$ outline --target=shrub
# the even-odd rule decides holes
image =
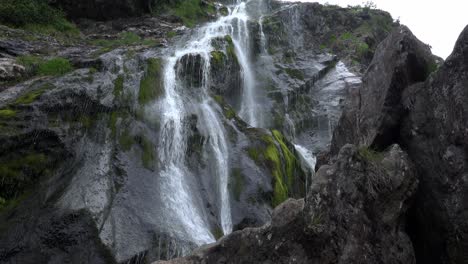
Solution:
[[[28,27],[33,30],[40,30],[47,27],[61,32],[72,31],[78,31],[75,26],[66,20],[63,12],[48,5],[46,0],[0,0],[0,22],[6,24],[17,27]]]
[[[70,62],[66,59],[58,57],[59,58],[54,58],[38,65],[37,73],[40,75],[50,75],[57,76],[65,74],[73,70],[73,67]]]

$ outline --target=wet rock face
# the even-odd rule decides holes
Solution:
[[[431,72],[437,65],[428,46],[418,40],[407,28],[403,26],[394,30],[378,47],[373,60],[364,77],[361,88],[350,92],[350,98],[347,102],[347,106],[334,133],[331,149],[332,153],[337,153],[342,146],[347,143],[354,143],[360,145],[371,146],[377,149],[383,149],[393,142],[397,142],[401,120],[405,110],[402,104],[402,91],[412,84],[424,81]]]
[[[365,151],[348,144],[341,150],[337,160],[333,165],[322,167],[316,174],[305,204],[300,200],[288,200],[274,210],[271,224],[258,228],[249,228],[228,235],[216,243],[196,251],[192,256],[163,263],[294,263],[416,263],[411,243],[404,231],[403,220],[409,205],[410,197],[415,193],[417,186],[416,172],[408,157],[396,144],[378,158],[364,155]]]
[[[404,106],[408,108],[409,114],[404,120],[401,131],[402,141],[419,170],[421,182],[416,200],[416,204],[411,215],[411,230],[418,260],[422,263],[465,263],[468,259],[466,248],[468,247],[468,225],[467,221],[468,195],[468,45],[468,26],[460,36],[451,55],[441,67],[424,83],[410,87],[404,94]]]

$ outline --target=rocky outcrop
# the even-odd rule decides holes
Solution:
[[[410,204],[410,198],[416,190],[418,181],[415,170],[405,153],[396,145],[391,146],[386,152],[377,157],[368,155],[365,150],[348,145],[341,150],[336,163],[330,166],[323,166],[317,173],[312,183],[306,202],[299,200],[289,200],[275,209],[271,223],[260,228],[248,228],[224,237],[216,243],[200,249],[191,256],[162,263],[184,264],[189,263],[415,263],[414,254],[410,240],[404,231],[404,216]]]
[[[412,86],[403,93],[404,104],[408,113],[401,125],[401,140],[418,169],[421,181],[415,204],[411,214],[411,226],[412,236],[416,251],[418,262],[423,263],[466,263],[468,259],[467,249],[468,244],[468,108],[468,28],[467,26],[458,39],[453,52],[443,65],[424,83]]]
[[[377,149],[383,149],[397,141],[402,117],[405,111],[402,102],[402,92],[409,86],[415,83],[424,81],[437,66],[436,62],[431,53],[429,47],[417,39],[407,27],[402,26],[394,30],[387,39],[382,42],[377,49],[374,58],[365,75],[361,87],[351,91],[345,110],[334,132],[331,149],[332,154],[336,154],[346,143],[367,146]]]
[[[408,229],[414,245],[418,262],[425,263],[464,263],[468,259],[466,253],[467,240],[466,208],[467,184],[468,121],[467,117],[468,107],[467,79],[466,74],[468,67],[468,30],[466,27],[459,39],[451,56],[437,70],[437,59],[431,56],[427,47],[415,39],[406,28],[393,33],[382,43],[364,79],[363,87],[353,94],[334,134],[331,152],[336,153],[341,146],[350,142],[380,150],[394,143],[400,143],[415,164],[421,182],[416,197],[416,201],[408,216]]]

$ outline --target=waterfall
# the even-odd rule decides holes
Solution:
[[[214,165],[215,169],[214,175],[218,188],[217,192],[219,199],[218,217],[224,234],[232,232],[231,208],[228,188],[229,176],[229,149],[223,125],[220,116],[221,110],[211,98],[208,91],[210,82],[210,60],[211,52],[215,50],[211,42],[217,38],[223,38],[227,35],[231,36],[235,50],[241,69],[241,75],[243,79],[243,91],[240,114],[251,126],[258,126],[255,102],[255,80],[249,59],[250,55],[250,41],[247,23],[249,18],[246,9],[246,3],[240,2],[233,7],[229,9],[229,15],[222,17],[195,30],[190,40],[183,46],[176,48],[173,55],[165,59],[164,70],[164,81],[165,95],[161,102],[156,103],[161,114],[161,129],[159,141],[161,172],[162,181],[160,190],[165,209],[165,216],[168,226],[176,225],[178,230],[173,230],[176,236],[193,242],[199,245],[214,242],[214,237],[210,229],[204,206],[196,194],[196,190],[190,189],[191,183],[194,181],[185,161],[189,132],[183,123],[189,116],[195,112],[199,118],[198,122],[203,122],[207,146],[215,159]],[[197,87],[187,87],[181,79],[179,69],[188,66],[183,64],[188,55],[191,59],[200,60],[201,86],[196,95],[189,92]]]
[[[249,19],[246,8],[246,3],[241,1],[234,9],[230,16],[232,16],[232,21],[237,20],[237,34],[232,35],[237,57],[242,70],[241,74],[243,81],[243,91],[242,95],[241,108],[238,115],[246,122],[253,127],[257,127],[259,124],[257,117],[257,112],[255,100],[256,95],[255,88],[256,85],[251,62],[249,61],[250,55],[250,38],[247,24]]]
[[[260,45],[262,54],[267,54],[266,41],[266,37],[263,30],[263,20],[264,16],[262,14],[259,19],[259,23],[260,41]]]

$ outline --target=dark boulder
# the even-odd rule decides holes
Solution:
[[[419,263],[467,263],[468,259],[468,117],[468,29],[467,26],[457,41],[454,51],[444,64],[423,84],[413,86],[406,91],[404,104],[409,112],[402,125],[401,134],[402,142],[418,169],[421,182],[416,201],[416,205],[411,214],[411,232]]]
[[[271,223],[260,228],[249,228],[235,232],[223,238],[216,243],[200,249],[191,256],[162,263],[331,263],[415,263],[412,245],[403,228],[405,213],[409,205],[410,197],[414,194],[418,182],[415,171],[406,154],[396,145],[391,146],[381,157],[373,158],[362,155],[362,151],[351,145],[347,145],[340,152],[337,162],[330,166],[323,166],[316,175],[304,206],[302,201],[290,199],[276,208]]]
[[[397,140],[399,133],[399,125],[405,110],[401,102],[402,90],[415,83],[425,81],[436,65],[434,58],[431,53],[430,48],[415,37],[407,27],[401,26],[393,31],[377,48],[374,58],[363,79],[363,84],[359,90],[351,91],[347,106],[334,133],[331,150],[335,155],[345,143],[353,143],[359,145],[371,146],[377,149],[383,149]]]

